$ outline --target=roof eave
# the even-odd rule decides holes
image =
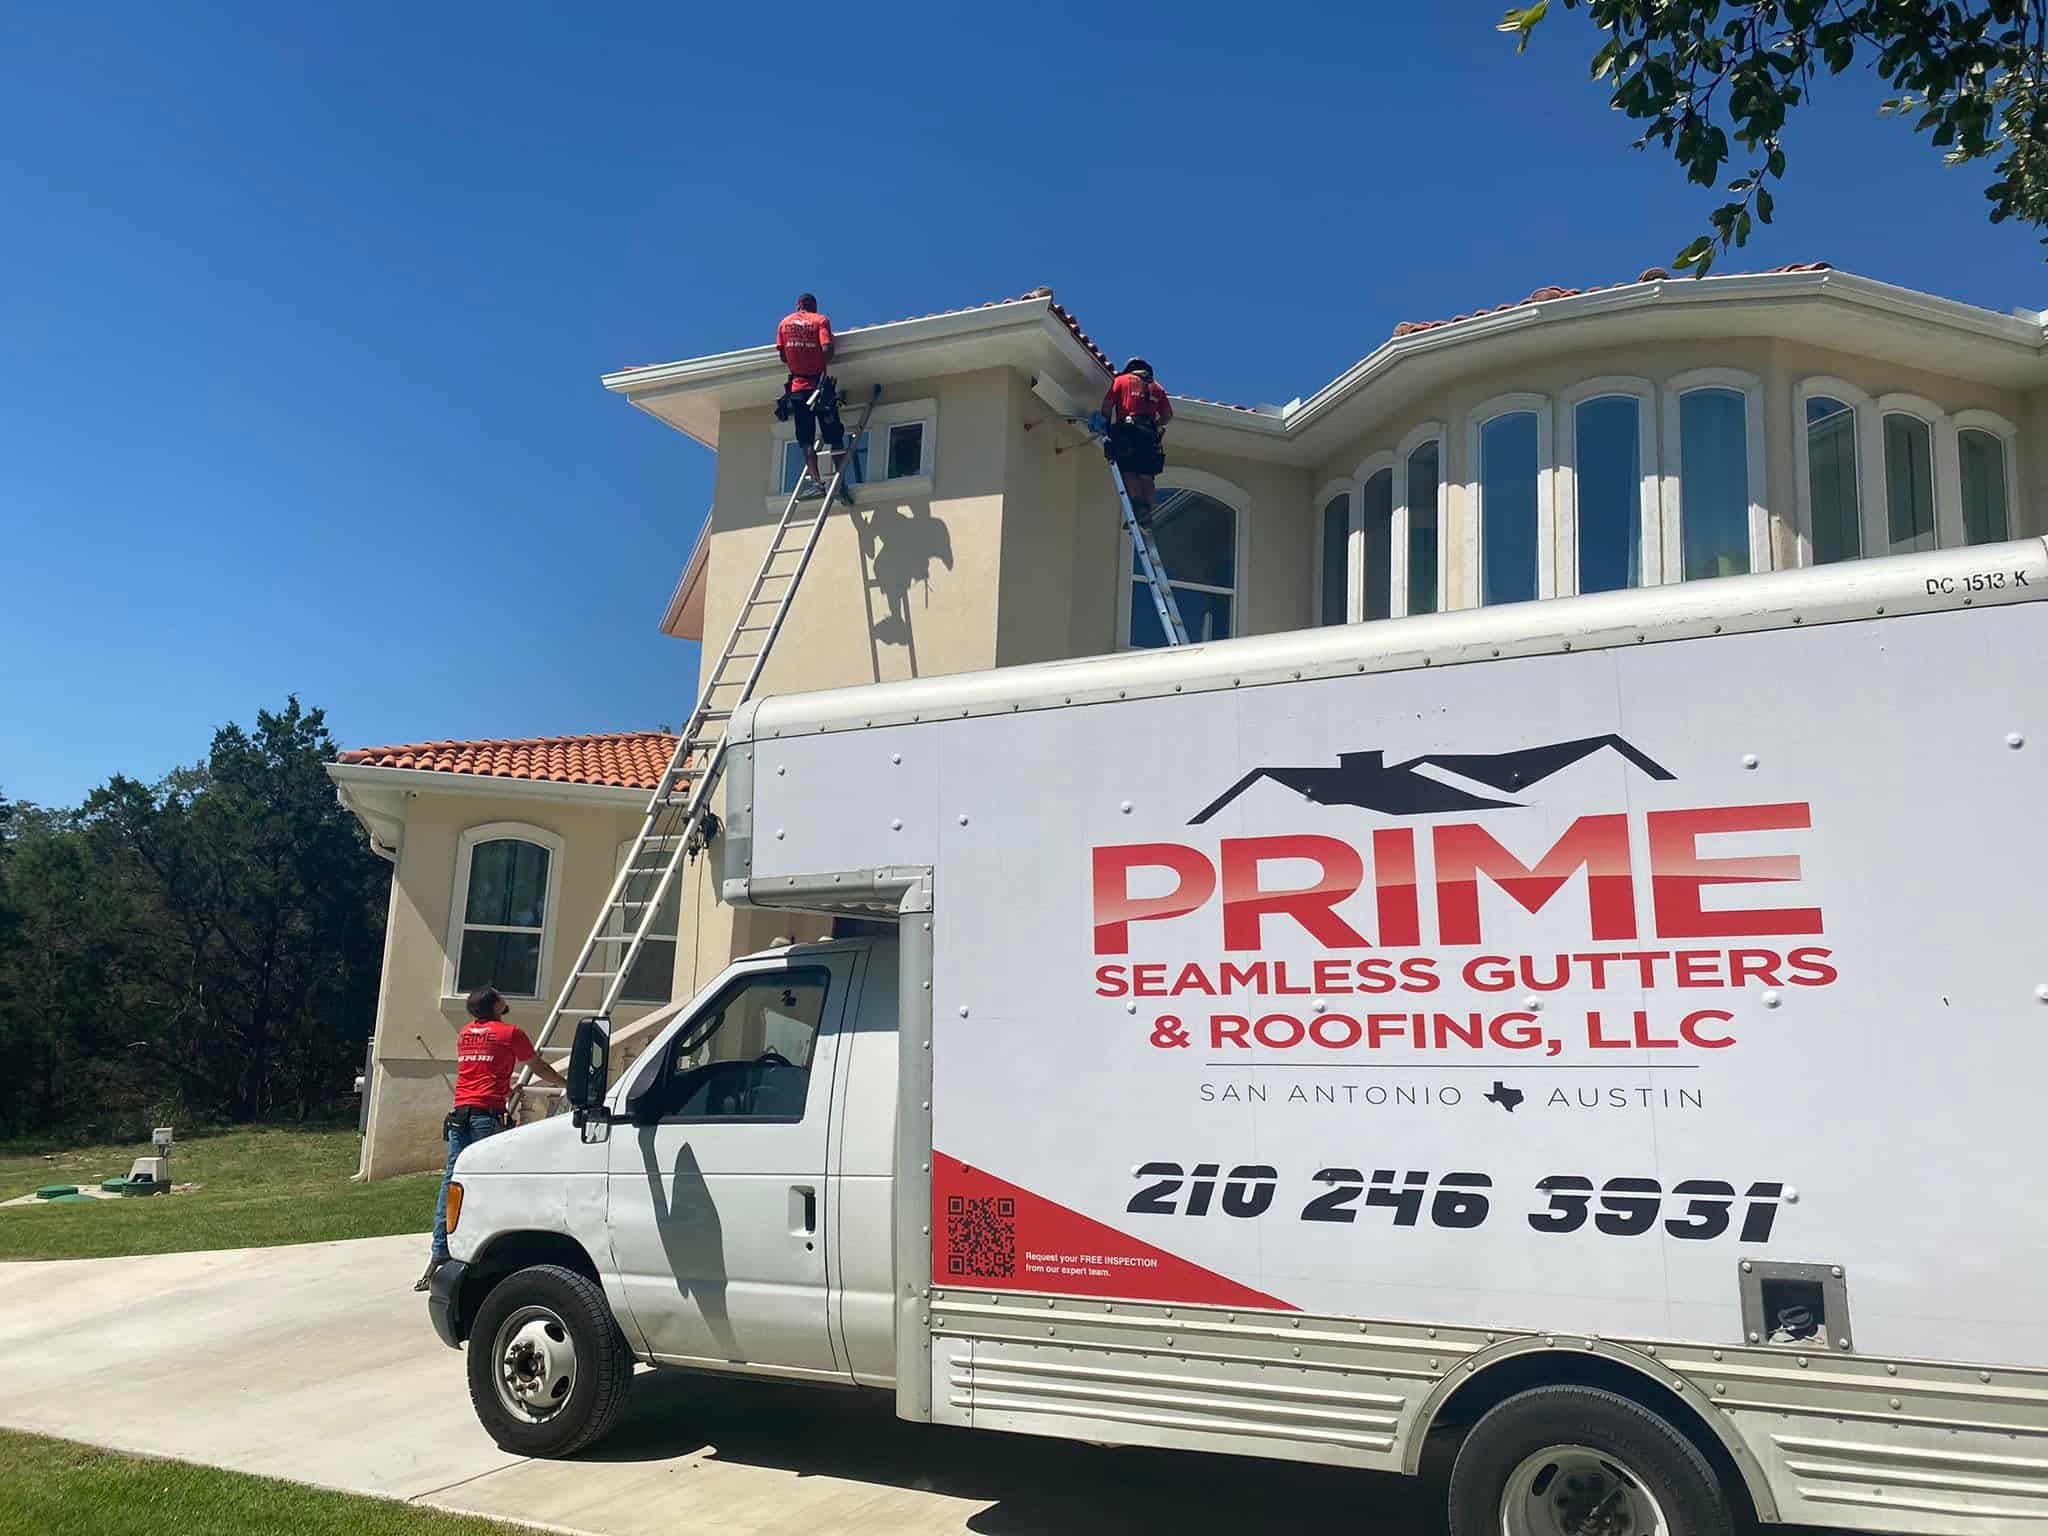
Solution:
[[[524,779],[440,770],[407,769],[337,762],[326,765],[326,773],[338,789],[361,790],[392,789],[421,793],[447,793],[607,804],[645,808],[650,793],[648,789],[536,779]]]

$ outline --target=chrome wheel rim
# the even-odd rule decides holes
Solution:
[[[1500,1528],[1504,1536],[1669,1536],[1670,1527],[1659,1504],[1640,1476],[1612,1455],[1574,1444],[1547,1447],[1524,1458],[1507,1480],[1502,1496]]]
[[[574,1391],[577,1371],[577,1356],[572,1336],[556,1312],[541,1305],[527,1305],[512,1312],[498,1330],[493,1345],[496,1388],[501,1405],[515,1417],[530,1423],[544,1422],[563,1410]]]

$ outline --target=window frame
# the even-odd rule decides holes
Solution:
[[[1168,571],[1170,587],[1226,595],[1231,599],[1234,639],[1249,633],[1245,626],[1244,596],[1248,588],[1247,561],[1251,498],[1243,488],[1215,474],[1196,468],[1170,465],[1155,478],[1155,491],[1187,490],[1208,496],[1229,508],[1233,514],[1233,554],[1234,586],[1230,588],[1178,580]],[[1138,649],[1130,641],[1135,589],[1141,580],[1133,573],[1134,551],[1129,532],[1120,528],[1117,541],[1120,581],[1116,620],[1116,652]]]
[[[1351,565],[1347,584],[1352,622],[1367,622],[1364,584],[1370,573],[1365,570],[1364,489],[1381,472],[1392,474],[1396,457],[1391,451],[1382,450],[1369,455],[1359,463],[1352,476],[1353,483]],[[1397,561],[1392,548],[1394,533],[1393,500],[1398,488],[1390,477],[1389,557],[1387,578],[1391,585],[1395,565],[1400,564],[1405,571],[1405,559]],[[1390,584],[1388,618],[1398,616],[1392,601],[1394,595]]]
[[[1360,575],[1362,559],[1362,484],[1356,479],[1339,477],[1326,482],[1312,502],[1313,563],[1309,628],[1333,627],[1325,623],[1322,614],[1323,587],[1326,575],[1323,520],[1330,503],[1342,496],[1346,501],[1346,556],[1344,617],[1342,623],[1358,623],[1362,607]]]
[[[851,978],[821,956],[806,956],[779,963],[747,968],[728,975],[702,1006],[688,1007],[675,1028],[641,1058],[652,1063],[649,1079],[636,1073],[622,1089],[619,1104],[626,1105],[644,1085],[646,1090],[659,1094],[669,1080],[677,1048],[692,1021],[701,1017],[720,999],[768,978],[782,979],[815,971],[826,977],[826,990],[813,1040],[811,1058],[806,1066],[807,1082],[804,1113],[794,1116],[753,1116],[658,1114],[645,1123],[653,1125],[800,1125],[808,1120],[810,1079],[815,1077],[831,1032],[836,1028],[836,1010],[844,1007],[844,993],[851,988]],[[828,1096],[837,1055],[823,1062]]]
[[[1839,377],[1815,375],[1800,379],[1793,390],[1792,413],[1795,477],[1794,566],[1813,566],[1813,517],[1810,452],[1806,414],[1809,400],[1818,397],[1837,399],[1851,408],[1856,436],[1859,558],[1870,558],[1872,550],[1889,544],[1882,495],[1885,479],[1881,420],[1875,398]]]
[[[920,470],[916,475],[865,479],[857,482],[856,489],[872,488],[906,496],[931,495],[935,476],[937,400],[919,399],[876,405],[867,427],[869,470],[885,469],[889,427],[914,424],[923,426]],[[784,460],[787,446],[795,441],[793,422],[771,421],[767,474],[767,504],[778,513],[786,506],[791,490],[782,488]],[[842,418],[848,417],[850,402],[842,401]],[[844,422],[851,434],[853,421]]]
[[[1655,385],[1645,377],[1612,375],[1595,377],[1571,386],[1558,397],[1557,475],[1554,487],[1557,531],[1553,556],[1558,573],[1555,584],[1557,596],[1579,594],[1580,524],[1578,502],[1576,411],[1584,403],[1605,398],[1633,398],[1637,405],[1639,554],[1638,591],[1664,584],[1662,540],[1663,507]]]
[[[450,919],[442,947],[442,1001],[461,1002],[467,994],[457,990],[462,947],[468,931],[528,933],[529,929],[465,922],[474,850],[482,844],[504,840],[526,842],[541,847],[550,855],[545,886],[535,991],[529,995],[499,988],[508,999],[547,1001],[551,996],[554,942],[559,922],[559,905],[565,842],[561,836],[541,826],[519,822],[491,822],[464,829],[459,836],[450,901]]]
[[[674,1003],[676,987],[675,969],[681,955],[680,937],[683,894],[686,872],[680,869],[670,885],[676,899],[676,931],[672,934],[649,933],[645,942],[671,942],[676,946],[671,958],[668,996],[658,1000],[631,997],[622,989],[617,1002],[623,1006],[654,1008],[666,1007]],[[625,889],[617,883],[617,877],[624,871],[637,839],[627,838],[617,845],[614,861],[614,888],[622,898]],[[608,929],[608,938],[624,935],[624,908],[612,909]],[[627,946],[606,945],[597,952],[601,954],[609,952],[613,959],[622,957]]]
[[[1484,534],[1485,510],[1480,446],[1484,427],[1503,416],[1527,413],[1536,415],[1536,457],[1537,526],[1535,532],[1536,600],[1558,596],[1556,571],[1555,450],[1553,402],[1549,395],[1525,391],[1498,394],[1475,407],[1467,416],[1465,482],[1469,507],[1464,529],[1465,581],[1471,608],[1485,607]]]
[[[1956,467],[1955,521],[1957,540],[1953,547],[1965,547],[1967,531],[1963,521],[1960,438],[1964,431],[1984,432],[2001,440],[2008,540],[2024,537],[2018,530],[2020,505],[2017,490],[2021,483],[2018,464],[2019,434],[2016,426],[2000,414],[1980,408],[1969,408],[1953,412],[1951,419]]]
[[[1745,446],[1750,575],[1775,569],[1765,497],[1767,493],[1763,388],[1759,375],[1733,368],[1710,367],[1680,373],[1662,384],[1662,488],[1664,545],[1661,555],[1666,584],[1684,581],[1681,417],[1684,397],[1694,391],[1716,389],[1739,393],[1745,402]]]
[[[1434,441],[1437,448],[1438,470],[1435,490],[1437,541],[1436,595],[1435,613],[1447,610],[1448,535],[1447,490],[1449,475],[1447,446],[1448,428],[1442,420],[1429,420],[1410,429],[1394,450],[1392,553],[1389,566],[1394,584],[1391,618],[1409,617],[1410,488],[1408,479],[1410,458],[1422,447]]]

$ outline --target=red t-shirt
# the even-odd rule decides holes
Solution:
[[[1172,410],[1168,396],[1161,386],[1136,374],[1116,375],[1104,400],[1103,411],[1112,422],[1127,417],[1151,417],[1162,426],[1172,419]]]
[[[505,1109],[514,1068],[536,1056],[534,1047],[523,1030],[502,1021],[472,1021],[459,1033],[456,1044],[458,1068],[454,1097],[455,1107],[477,1107],[501,1113]]]
[[[819,312],[798,310],[784,317],[777,329],[777,351],[792,376],[791,388],[806,391],[816,387],[829,361],[828,355],[834,340],[828,317]]]

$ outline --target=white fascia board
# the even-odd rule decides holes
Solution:
[[[1262,686],[1307,679],[1477,663],[1499,658],[1589,651],[1781,629],[2048,599],[2048,542],[2035,536],[2010,542],[1589,595],[1562,597],[1358,624],[1336,625],[1200,644],[759,699],[734,714],[731,739],[738,742],[1065,707],[1114,706],[1123,701]],[[1967,581],[1989,570],[2008,573],[2006,585],[1971,594]]]
[[[658,627],[662,633],[675,638],[701,641],[703,637],[703,612],[712,515],[708,509],[682,573],[664,611]]]
[[[413,794],[446,793],[460,795],[550,800],[560,802],[609,805],[644,810],[649,801],[650,790],[428,770],[391,768],[371,765],[333,763],[325,767],[330,780],[353,798],[361,798],[361,793],[394,790]]]

